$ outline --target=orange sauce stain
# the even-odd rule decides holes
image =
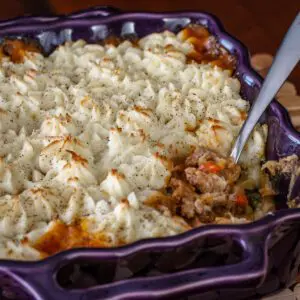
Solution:
[[[111,168],[111,174],[117,178],[120,179],[125,179],[125,175],[119,172],[118,171],[118,170],[113,168],[112,170]]]
[[[232,71],[235,69],[236,63],[234,56],[230,55],[224,48],[220,47],[213,36],[209,32],[205,27],[198,25],[193,25],[182,30],[179,35],[183,40],[191,43],[194,47],[194,51],[188,54],[188,62],[194,61],[198,63],[210,63],[214,66],[217,66],[223,69],[227,69]]]
[[[214,131],[220,129],[224,129],[224,127],[220,125],[213,125],[212,128]]]
[[[242,111],[241,114],[241,120],[244,120],[242,121],[246,120],[247,116],[247,112]]]
[[[77,162],[83,165],[84,166],[86,166],[88,163],[88,161],[84,158],[79,155],[75,152],[71,150],[66,150],[66,152],[70,153],[72,155],[72,159]]]
[[[153,194],[153,195],[146,199],[145,204],[156,209],[159,209],[160,206],[165,206],[174,214],[176,213],[175,208],[176,210],[176,200],[170,196],[169,195],[165,195],[165,191],[161,192],[157,192]]]
[[[26,52],[35,52],[40,54],[41,50],[37,43],[23,40],[16,39],[14,40],[7,39],[1,44],[0,49],[0,58],[3,57],[10,57],[11,61],[15,63],[22,63],[24,60],[25,55],[26,57]]]
[[[56,222],[52,228],[35,242],[33,246],[36,250],[40,251],[41,255],[45,257],[56,254],[61,251],[74,248],[89,247],[93,248],[98,247],[110,247],[109,242],[106,237],[102,234],[96,233],[95,234],[89,233],[85,226],[84,222],[81,222],[70,225],[67,225],[60,221],[56,221]]]
[[[114,36],[111,36],[109,37],[104,40],[104,44],[106,45],[110,45],[117,46],[122,42],[122,39]]]

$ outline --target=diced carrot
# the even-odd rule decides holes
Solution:
[[[220,166],[212,162],[208,162],[201,164],[199,167],[199,169],[205,171],[209,173],[217,173],[224,169],[224,167],[222,166]]]
[[[239,206],[246,206],[248,203],[248,199],[246,195],[244,194],[240,194],[236,196],[236,204]]]

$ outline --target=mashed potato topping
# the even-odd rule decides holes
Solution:
[[[176,35],[167,31],[148,35],[135,44],[126,40],[117,45],[88,44],[82,40],[59,46],[48,58],[36,52],[27,52],[22,63],[15,63],[6,57],[2,58],[0,69],[0,157],[0,258],[8,258],[34,260],[56,252],[41,245],[47,235],[57,242],[52,233],[62,227],[65,239],[82,231],[92,233],[97,239],[97,243],[78,241],[65,243],[67,248],[82,246],[115,246],[129,243],[144,238],[174,235],[188,230],[190,226],[183,219],[166,214],[146,204],[148,198],[166,186],[170,178],[174,160],[187,156],[199,145],[227,154],[249,110],[249,103],[240,97],[240,82],[231,76],[231,72],[209,63],[198,63],[189,59],[189,54],[195,51],[195,45],[181,33]],[[242,166],[246,173],[250,165],[248,176],[256,184],[259,180],[260,161],[263,157],[267,128],[263,126],[257,126],[241,157]],[[74,226],[75,230],[66,230],[66,225]]]

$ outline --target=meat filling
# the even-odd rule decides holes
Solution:
[[[247,192],[242,186],[239,181],[241,173],[241,167],[233,162],[231,158],[227,158],[211,150],[200,147],[182,162],[174,167],[172,173],[168,186],[164,192],[164,197],[160,199],[158,209],[162,210],[162,207],[168,207],[169,210],[184,218],[191,226],[196,227],[203,224],[216,223],[241,223],[253,220],[254,216],[253,210],[247,196]],[[150,205],[155,206],[155,202],[152,201]]]

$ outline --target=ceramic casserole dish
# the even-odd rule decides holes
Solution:
[[[292,284],[298,274],[300,263],[300,209],[288,209],[284,208],[255,222],[244,225],[212,225],[204,226],[176,236],[166,238],[142,240],[129,245],[111,249],[77,249],[65,251],[36,262],[24,262],[9,260],[0,260],[0,286],[3,299],[72,300],[87,299],[91,300],[114,299],[258,299],[264,295],[274,292]],[[45,53],[49,53],[57,46],[67,41],[82,39],[91,43],[104,39],[110,35],[125,37],[141,37],[154,32],[160,32],[167,29],[176,33],[189,24],[197,24],[205,26],[224,48],[236,57],[237,61],[235,76],[240,80],[242,96],[250,102],[254,100],[261,86],[262,78],[250,67],[248,52],[245,46],[226,32],[218,19],[210,14],[199,12],[153,13],[125,13],[111,7],[100,7],[66,16],[52,17],[24,17],[0,22],[0,39],[22,37],[37,40],[42,46]],[[261,120],[269,125],[266,159],[277,159],[294,154],[300,155],[300,135],[293,127],[287,112],[275,99]],[[283,179],[280,183],[280,194],[277,198],[278,203],[284,202],[287,192],[287,184]],[[300,181],[292,191],[294,198],[300,194]]]

